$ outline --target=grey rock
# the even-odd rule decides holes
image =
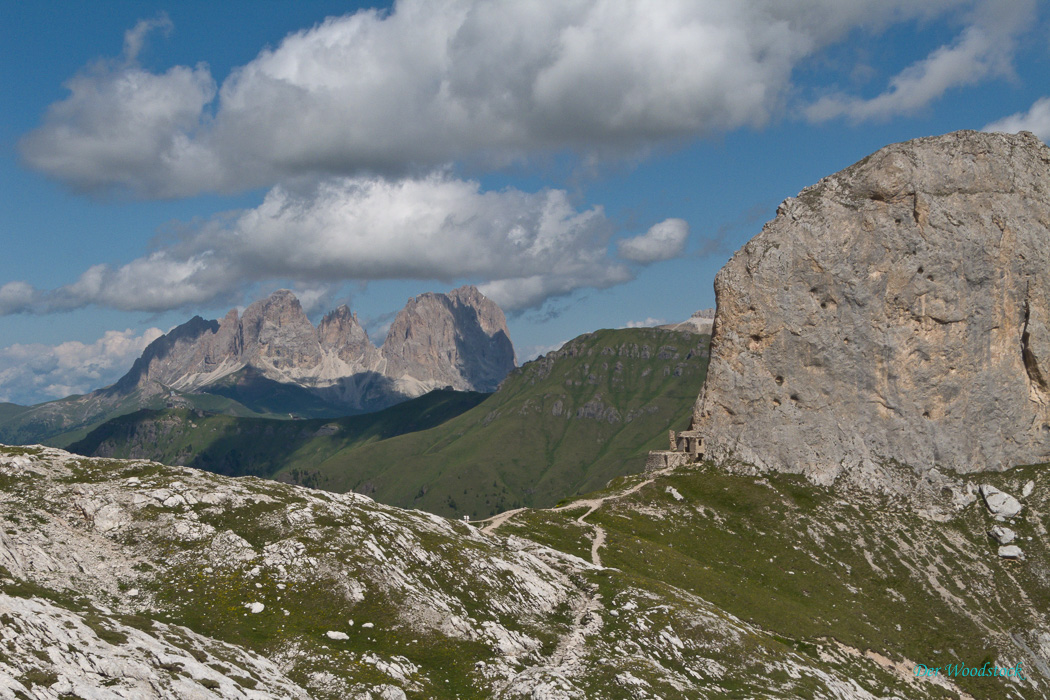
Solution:
[[[1034,481],[1030,480],[1023,486],[1021,493],[1022,498],[1026,498],[1031,495],[1034,489]]]
[[[1008,545],[998,547],[998,556],[1005,559],[1020,560],[1024,559],[1023,551],[1017,545]]]
[[[291,290],[279,290],[247,307],[241,316],[233,309],[220,321],[207,321],[196,317],[153,342],[124,377],[112,387],[99,391],[85,411],[95,410],[136,392],[145,398],[174,391],[195,392],[244,370],[273,381],[303,387],[334,403],[354,409],[377,409],[446,385],[459,390],[493,391],[516,363],[503,311],[471,285],[446,294],[425,294],[410,300],[394,321],[382,350],[373,344],[355,314],[344,305],[326,315],[315,329]]]
[[[818,483],[830,483],[845,469],[893,460],[923,471],[938,465],[963,473],[1050,461],[1050,151],[1030,132],[1016,135],[960,132],[891,145],[783,202],[774,220],[732,257],[715,278],[717,305],[707,382],[694,408],[693,427],[703,432],[709,458],[735,458],[758,466],[805,474]]]
[[[1006,545],[1013,541],[1016,537],[1015,533],[1012,529],[998,525],[989,530],[989,536],[993,538],[999,545]]]
[[[1016,498],[999,490],[993,486],[985,484],[980,486],[980,492],[989,511],[999,519],[1008,519],[1017,515],[1021,511],[1022,506]]]
[[[426,390],[446,386],[461,390],[494,391],[515,365],[514,352],[502,310],[472,286],[465,286],[446,294],[427,293],[410,299],[403,310],[394,318],[382,348],[382,353],[387,362],[386,374],[406,389],[423,386]]]

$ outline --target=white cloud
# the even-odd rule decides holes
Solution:
[[[648,317],[643,321],[628,321],[623,328],[641,328],[654,327],[660,325],[666,324],[666,320],[652,317]]]
[[[49,107],[42,126],[20,141],[21,154],[30,166],[54,176],[80,190],[101,190],[115,184],[161,196],[173,195],[172,181],[194,177],[195,170],[206,179],[212,154],[193,140],[204,119],[204,107],[214,99],[217,88],[206,65],[176,66],[159,75],[141,68],[136,61],[147,33],[154,28],[171,28],[166,16],[159,20],[141,21],[125,35],[124,55],[118,60],[99,60],[64,83],[71,95]]]
[[[159,75],[145,70],[135,60],[147,30],[164,22],[141,23],[127,34],[122,60],[96,63],[67,82],[71,95],[50,108],[41,126],[22,140],[21,149],[27,164],[82,190],[127,190],[140,195],[167,197],[272,185],[298,175],[406,175],[468,158],[493,164],[565,149],[596,156],[637,152],[658,143],[764,124],[782,110],[795,89],[790,78],[797,63],[858,30],[878,31],[894,23],[992,4],[1001,11],[976,19],[957,41],[897,78],[886,95],[869,103],[836,96],[813,113],[825,117],[848,110],[862,116],[912,109],[954,85],[1001,73],[1012,51],[1011,31],[996,31],[1008,16],[1023,14],[1001,0],[887,0],[877,3],[856,0],[663,0],[659,3],[622,0],[524,0],[496,3],[479,0],[403,0],[389,14],[370,10],[335,18],[293,34],[227,76],[219,90],[206,66],[176,66]],[[1009,1],[1024,9],[1032,0]]]
[[[527,346],[522,353],[519,354],[519,357],[524,358],[521,362],[526,362],[537,359],[551,352],[559,350],[569,341],[565,340],[549,345],[535,345]]]
[[[1027,112],[1019,112],[994,122],[984,127],[983,131],[1014,133],[1022,131],[1030,131],[1045,142],[1050,142],[1050,97],[1045,97],[1036,101]],[[0,300],[3,296],[3,289],[0,287]]]
[[[950,44],[942,46],[893,77],[885,91],[870,99],[838,94],[823,97],[805,109],[806,118],[818,122],[844,116],[856,122],[883,120],[899,115],[912,114],[926,107],[951,89],[1010,74],[1017,35],[1030,27],[1035,11],[1035,0],[989,0],[978,7],[969,26]]]
[[[669,259],[679,256],[684,250],[689,232],[688,223],[681,219],[669,218],[651,227],[645,234],[621,241],[618,245],[620,256],[628,260],[645,264]]]
[[[300,189],[280,186],[270,191],[258,207],[238,213],[215,216],[189,236],[117,268],[95,264],[73,283],[51,291],[35,290],[21,282],[0,287],[0,312],[69,310],[93,304],[124,310],[161,311],[226,299],[255,281],[295,280],[307,303],[321,303],[336,285],[352,280],[363,282],[388,279],[459,280],[478,282],[482,291],[510,312],[540,305],[547,299],[584,287],[605,288],[634,278],[630,267],[608,254],[613,227],[600,206],[578,210],[563,190],[547,189],[532,193],[517,190],[483,191],[478,183],[436,173],[425,177],[392,181],[377,177],[331,178]],[[687,229],[683,220],[667,220],[635,240],[631,259],[643,263],[660,260],[682,247]]]
[[[0,316],[30,311],[38,301],[38,294],[29,284],[19,281],[13,281],[0,286]]]
[[[23,404],[31,404],[63,397],[73,394],[81,394],[112,383],[125,373],[149,343],[162,335],[162,330],[151,328],[138,335],[131,330],[106,332],[103,337],[90,344],[73,341],[53,346],[38,344],[16,344],[0,349],[0,400]]]

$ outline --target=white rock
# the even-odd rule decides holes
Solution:
[[[260,602],[252,602],[245,607],[248,607],[251,613],[256,614],[260,613],[265,610],[265,605]]]
[[[94,513],[93,519],[93,523],[95,527],[99,532],[104,533],[118,529],[131,522],[131,517],[118,505],[113,502],[102,507]]]
[[[681,501],[685,499],[675,488],[671,486],[667,486],[665,491],[673,497],[677,501]]]
[[[374,624],[370,622],[362,623],[361,627],[364,628],[370,629],[374,627]]]
[[[1031,495],[1034,489],[1034,480],[1029,480],[1023,487],[1021,494],[1022,497],[1026,498]]]
[[[378,693],[379,700],[406,700],[407,697],[403,690],[395,686],[389,685],[382,685],[372,689]]]
[[[999,490],[993,486],[986,484],[980,485],[980,492],[989,510],[999,519],[1008,519],[1017,515],[1020,511],[1022,507],[1019,501],[1014,497]]]
[[[136,597],[139,595],[139,591],[136,587],[127,591],[127,596],[130,597]]]
[[[346,640],[349,638],[347,634],[342,632],[336,631],[327,631],[326,634],[327,637],[332,640]]]
[[[993,539],[1001,545],[1005,545],[1008,544],[1014,540],[1016,536],[1015,532],[1011,529],[1000,525],[995,525],[988,533]]]
[[[1007,546],[1000,546],[998,549],[998,553],[999,557],[1007,559],[1019,560],[1024,559],[1024,555],[1021,549],[1015,545],[1009,545]]]
[[[183,496],[178,494],[175,494],[170,496],[163,501],[163,505],[170,508],[175,507],[186,504],[186,500]]]

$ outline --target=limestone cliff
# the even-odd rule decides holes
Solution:
[[[820,482],[834,479],[843,469],[894,460],[921,469],[947,467],[966,472],[1050,461],[1050,150],[1029,132],[1015,135],[961,132],[891,145],[785,201],[771,221],[715,277],[717,309],[707,383],[694,408],[694,427],[703,432],[709,457],[735,457],[760,466],[805,473]]]

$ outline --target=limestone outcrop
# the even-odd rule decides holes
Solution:
[[[783,202],[774,220],[740,250],[715,277],[717,307],[707,383],[695,406],[692,426],[703,434],[708,457],[735,458],[758,466],[806,474],[818,482],[829,482],[846,469],[875,467],[891,459],[923,471],[939,466],[967,472],[1050,461],[1050,150],[1033,135],[958,132],[889,146]]]

